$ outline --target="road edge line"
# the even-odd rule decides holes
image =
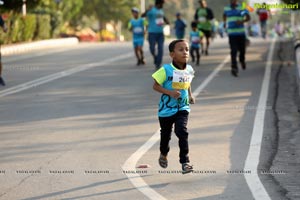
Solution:
[[[75,74],[84,71],[107,64],[127,58],[131,57],[134,55],[131,53],[126,53],[128,54],[123,54],[116,57],[111,58],[95,63],[90,63],[86,64],[73,68],[59,72],[42,77],[34,80],[5,89],[0,91],[0,98],[3,97],[20,92],[48,83],[55,80]]]
[[[276,39],[272,39],[271,45],[270,46],[270,50],[267,59],[267,64],[265,70],[264,77],[262,85],[259,99],[258,104],[256,111],[252,134],[249,149],[245,163],[244,169],[252,172],[249,175],[248,173],[244,174],[245,179],[252,194],[255,200],[271,200],[270,196],[265,189],[257,173],[257,169],[259,162],[261,147],[263,132],[266,107],[268,96],[271,73],[272,57],[274,52],[274,48]]]

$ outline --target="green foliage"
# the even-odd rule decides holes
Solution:
[[[73,19],[78,20],[80,19],[78,18],[82,16],[81,15],[80,13],[82,8],[83,8],[84,2],[83,0],[74,0],[70,1],[62,1],[59,5],[58,7],[59,9],[64,11],[63,13],[62,11],[63,19],[66,21],[72,21]]]
[[[132,17],[131,12],[131,8],[138,5],[137,1],[121,0],[90,0],[89,3],[85,4],[84,8],[83,10],[86,15],[91,16],[93,15],[97,17],[99,21],[105,22],[114,21],[122,21],[123,23],[127,23],[130,18]]]
[[[23,24],[21,20],[21,17],[18,15],[17,15],[12,18],[11,28],[10,31],[11,29],[9,36],[10,34],[10,36],[9,40],[13,43],[20,41],[21,36],[22,34],[20,30],[22,30],[23,26]]]
[[[37,15],[37,28],[35,38],[36,40],[49,39],[51,36],[51,28],[50,23],[51,19],[50,15]]]
[[[21,12],[22,8],[23,2],[22,0],[3,0],[4,4],[3,6],[2,4],[2,9],[10,11],[13,10],[15,13],[20,12]],[[45,1],[43,0],[27,0],[26,3],[28,10],[33,9],[40,4],[41,1]]]
[[[3,39],[3,43],[11,43],[24,42],[31,41],[35,39],[46,39],[50,38],[50,16],[48,15],[39,15],[39,16],[32,14],[30,14],[25,17],[24,17],[20,14],[14,14],[6,20],[6,24],[8,28],[8,32],[6,33],[1,33],[1,38]]]
[[[21,37],[21,41],[32,41],[33,39],[37,24],[36,19],[36,15],[30,14],[25,17],[23,17],[22,16],[21,21],[23,25],[22,33]]]
[[[51,36],[54,37],[58,37],[60,34],[61,28],[62,30],[63,23],[64,19],[63,21],[62,13],[59,11],[55,13],[51,13],[50,15],[51,19],[50,21],[51,29]]]

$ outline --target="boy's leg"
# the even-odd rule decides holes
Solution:
[[[205,33],[206,43],[205,55],[208,55],[208,51],[210,43],[211,33],[210,31],[206,31]]]
[[[196,50],[195,48],[197,60],[196,61],[196,65],[199,65],[200,63],[200,48],[197,48]]]
[[[141,64],[145,64],[144,57],[143,47],[144,43],[144,39],[141,39],[139,43],[139,54],[140,62]]]
[[[173,116],[169,117],[159,117],[159,121],[161,129],[160,132],[161,136],[160,145],[160,151],[162,155],[167,156],[170,149],[169,144],[170,138],[171,140],[172,126],[173,126],[175,117]]]
[[[191,47],[190,51],[190,55],[192,59],[192,62],[195,62],[194,49],[194,47]]]
[[[239,50],[238,48],[239,52],[239,60],[243,69],[247,68],[246,67],[245,59],[246,47],[246,36],[241,36],[239,39],[239,44],[238,46]]]
[[[156,38],[156,34],[154,33],[148,33],[148,39],[150,52],[152,55],[154,60],[154,64],[157,64],[155,63],[156,61],[155,48]]]
[[[140,63],[139,53],[139,49],[140,48],[136,47],[134,49],[137,60],[137,65],[141,64]]]
[[[144,57],[144,53],[142,47],[141,48],[140,52],[141,54],[141,61],[144,66],[146,63]]]
[[[157,68],[159,68],[161,66],[163,57],[164,41],[164,34],[162,33],[158,33],[157,38],[158,51],[157,56],[156,63],[155,63]]]
[[[175,133],[179,140],[179,145],[180,151],[179,155],[181,164],[188,163],[189,163],[189,157],[188,155],[189,151],[188,136],[187,127],[189,112],[187,111],[180,111],[176,114],[175,125]]]
[[[233,76],[237,76],[238,74],[237,58],[238,44],[238,39],[237,41],[236,36],[229,36],[229,41],[231,52],[231,72]]]

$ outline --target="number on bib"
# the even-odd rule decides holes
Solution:
[[[175,70],[173,72],[173,78],[172,85],[173,89],[176,89],[185,90],[189,88],[193,78],[193,75],[187,71],[183,71]]]

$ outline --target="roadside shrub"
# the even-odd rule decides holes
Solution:
[[[35,38],[33,39],[38,40],[49,39],[51,36],[51,24],[50,26],[51,19],[50,15],[42,14],[44,15],[38,14],[37,17],[37,25],[36,29]]]
[[[34,34],[36,30],[37,24],[36,19],[36,15],[32,14],[31,14],[24,17],[22,17],[21,20],[23,24],[23,28],[21,32],[22,32],[21,39],[21,41],[32,41],[34,37]]]

